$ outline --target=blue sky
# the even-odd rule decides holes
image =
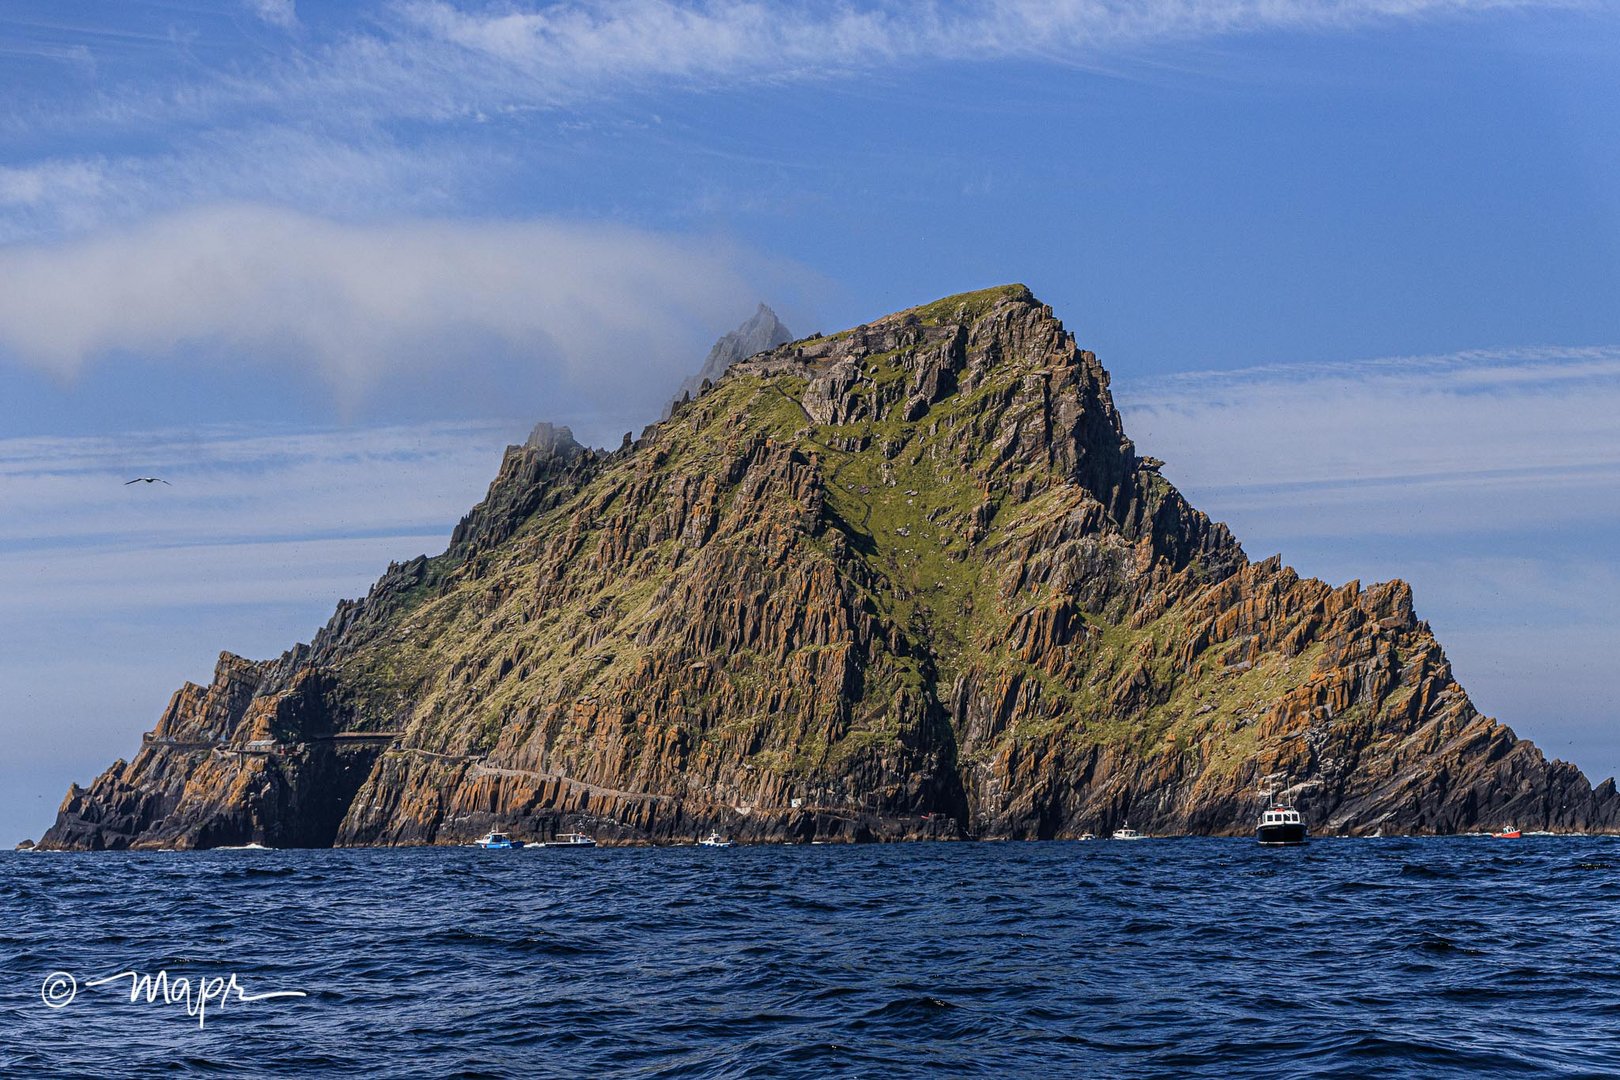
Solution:
[[[1231,524],[1248,548],[1334,582],[1406,576],[1478,705],[1598,779],[1620,770],[1609,670],[1620,644],[1620,574],[1612,554],[1620,507],[1620,19],[1612,4],[1158,0],[1144,2],[489,4],[452,0],[345,5],[242,0],[62,4],[13,0],[0,13],[0,727],[0,835],[38,836],[67,785],[132,752],[182,679],[206,680],[219,648],[265,657],[312,633],[338,597],[359,594],[389,560],[435,550],[493,474],[502,445],[539,418],[566,422],[600,445],[646,423],[715,337],[767,299],[797,333],[841,327],[948,293],[1016,279],[1031,285],[1109,366],[1133,437],[1202,508]],[[174,488],[125,489],[120,481],[143,471],[171,476]]]

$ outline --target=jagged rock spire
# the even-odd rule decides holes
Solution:
[[[751,317],[716,341],[698,373],[685,379],[663,413],[666,419],[685,396],[696,397],[703,392],[705,382],[716,384],[734,363],[792,341],[792,334],[769,306],[761,302]]]

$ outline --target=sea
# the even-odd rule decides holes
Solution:
[[[1620,1075],[1620,838],[1321,839],[1298,849],[1268,849],[1240,839],[484,851],[472,848],[0,855],[0,1076],[736,1077],[1560,1077]]]

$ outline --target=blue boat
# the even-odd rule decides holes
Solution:
[[[475,842],[476,846],[486,849],[504,849],[521,848],[525,846],[525,841],[516,840],[504,833],[491,831]]]

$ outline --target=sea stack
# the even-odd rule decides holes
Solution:
[[[552,427],[508,451],[487,496],[458,526],[445,553],[391,566],[363,600],[343,602],[315,640],[262,663],[222,654],[211,685],[182,687],[134,757],[70,793],[41,847],[94,848],[465,843],[493,829],[545,836],[576,827],[606,842],[651,842],[718,831],[741,840],[1068,837],[1131,825],[1148,834],[1249,834],[1265,777],[1287,774],[1316,834],[1448,833],[1512,819],[1528,830],[1613,830],[1620,820],[1613,782],[1597,787],[1474,709],[1403,582],[1333,585],[1301,577],[1276,557],[1252,562],[1226,528],[1192,507],[1124,434],[1104,368],[1023,285],[1010,285],[943,299],[834,334],[785,343],[733,364],[672,417],[612,454],[586,448]]]

